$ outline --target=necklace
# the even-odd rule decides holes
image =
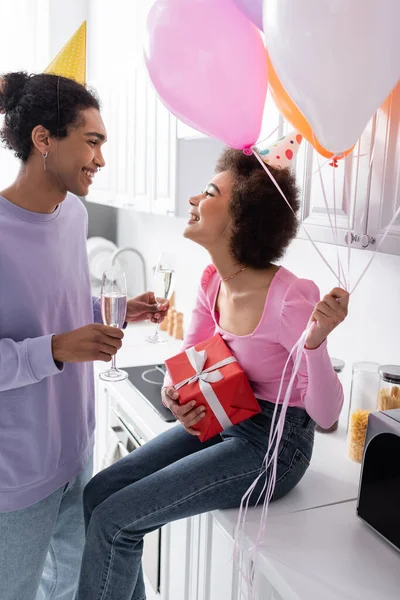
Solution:
[[[224,283],[225,282],[232,279],[247,269],[247,266],[244,267],[230,276],[225,278],[223,278]]]

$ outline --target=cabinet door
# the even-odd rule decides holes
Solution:
[[[320,156],[308,142],[303,142],[299,150],[296,167],[297,180],[301,190],[301,209],[300,218],[313,240],[342,245],[346,245],[345,239],[347,231],[356,231],[367,213],[368,205],[368,169],[371,149],[370,144],[370,134],[368,130],[356,146],[352,155],[339,161],[336,168],[331,165],[331,161]],[[307,237],[303,229],[299,229],[299,237]]]
[[[372,172],[370,180],[369,201],[369,213],[367,227],[368,233],[376,238],[377,245],[382,238],[386,228],[390,223],[400,205],[400,85],[398,85],[377,114],[375,121],[375,148]],[[400,254],[400,216],[398,216],[379,248],[383,252]]]
[[[117,12],[114,5],[106,0],[90,0],[89,7],[88,72],[89,83],[97,89],[101,100],[103,117],[108,133],[108,141],[104,148],[104,156],[107,163],[106,167],[96,178],[89,197],[89,201],[109,204],[122,208],[134,208],[146,212],[150,211],[154,180],[151,165],[153,160],[154,132],[153,128],[155,107],[143,61],[143,49],[145,30],[145,19],[152,1],[132,2],[128,0],[119,0]]]
[[[378,222],[378,216],[370,215],[371,192],[375,181],[376,189],[371,196],[375,197],[384,194],[385,198],[393,194],[393,188],[396,184],[393,177],[391,184],[391,194],[384,191],[382,170],[376,166],[373,172],[374,180],[369,175],[369,167],[373,154],[375,166],[381,162],[383,142],[379,138],[386,138],[390,158],[395,161],[393,150],[395,143],[394,137],[397,133],[395,123],[399,124],[399,114],[392,118],[392,140],[388,140],[384,134],[385,120],[381,119],[374,151],[375,125],[374,119],[369,123],[350,157],[339,161],[336,168],[330,165],[331,161],[318,155],[311,145],[305,141],[301,144],[297,158],[295,171],[298,185],[301,192],[301,207],[299,215],[300,220],[313,240],[346,246],[346,235],[349,230],[357,235],[358,239],[352,242],[353,247],[374,247],[362,236],[367,233],[372,237],[376,237],[376,227],[372,224]],[[268,93],[264,114],[262,129],[258,145],[262,147],[271,143],[280,136],[292,129],[291,125],[284,121]],[[300,228],[298,237],[307,238],[305,230]],[[393,205],[386,210],[389,214],[393,213]],[[394,99],[393,104],[400,106],[399,99]],[[380,211],[380,204],[375,202],[376,210]],[[390,172],[399,173],[394,167]]]
[[[254,583],[255,600],[289,600],[290,596],[285,596],[285,598],[280,594],[278,592],[275,588],[261,572],[257,572],[255,576]],[[245,600],[246,596],[243,596],[243,600]],[[292,600],[295,598],[292,595]]]
[[[109,398],[107,388],[105,384],[100,380],[98,376],[95,376],[95,405],[96,427],[95,434],[94,457],[94,475],[103,469],[103,461],[107,451],[108,435],[108,424]]]
[[[154,103],[148,81],[147,74],[145,73],[142,61],[136,65],[132,87],[133,93],[130,108],[133,112],[133,119],[132,126],[128,133],[129,138],[131,162],[128,167],[132,170],[133,177],[130,201],[131,205],[125,205],[126,208],[132,208],[144,212],[150,212],[153,193],[153,175],[151,163],[152,155],[153,123]]]
[[[212,516],[212,514],[202,515],[200,548],[199,573],[199,588],[198,600],[219,600],[224,599],[235,600],[239,600],[240,595],[238,590],[240,577],[238,567],[233,559],[234,542],[231,537]]]
[[[197,547],[196,543],[197,537],[197,530],[196,519],[189,518],[170,523],[163,527],[162,532],[161,567],[161,596],[162,600],[196,600],[197,564],[196,553]]]
[[[349,159],[345,161],[340,161],[337,168],[332,167],[326,159],[319,157],[310,144],[304,140],[300,147],[295,167],[295,171],[298,185],[301,191],[301,207],[299,215],[299,219],[306,227],[309,234],[314,240],[334,243],[345,244],[345,235],[350,227],[352,231],[361,214],[362,201],[366,199],[367,191],[367,182],[360,176],[368,163],[369,156],[358,159]],[[278,111],[270,94],[267,94],[266,102],[260,139],[258,143],[259,147],[267,146],[292,129],[291,125],[285,121]],[[362,147],[355,150],[355,154],[368,153],[365,147],[369,143],[366,137]],[[327,199],[325,205],[320,176],[318,172],[320,168]],[[307,237],[302,227],[299,232],[299,237]],[[338,229],[337,235],[332,231],[333,227]],[[356,199],[358,211],[355,210]]]
[[[148,108],[151,122],[146,133],[149,146],[149,170],[151,174],[151,202],[150,209],[154,214],[175,215],[176,191],[176,158],[177,136],[177,120],[162,103],[159,99],[148,77],[147,72],[143,71],[148,89]]]

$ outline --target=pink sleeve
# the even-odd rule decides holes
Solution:
[[[297,379],[297,387],[300,391],[305,408],[310,417],[323,428],[329,428],[338,418],[343,402],[343,390],[339,380],[332,366],[325,341],[320,347],[314,350],[304,350],[304,353]],[[279,338],[279,342],[290,352],[306,328],[315,305],[320,299],[318,287],[311,281],[297,278],[289,288],[283,301]]]
[[[216,324],[213,317],[207,292],[209,281],[216,271],[214,266],[210,265],[204,270],[201,280],[194,310],[193,310],[190,324],[182,345],[181,352],[213,336],[216,328]],[[173,384],[167,373],[164,382],[163,387],[167,387]]]

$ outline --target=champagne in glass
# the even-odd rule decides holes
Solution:
[[[156,298],[170,299],[172,295],[174,289],[175,279],[175,271],[170,269],[161,269],[156,272],[155,279],[155,294]]]
[[[112,268],[105,271],[102,279],[101,296],[100,300],[103,323],[111,327],[122,328],[125,322],[127,307],[127,296],[125,274],[117,269]],[[116,367],[116,356],[112,356],[112,365],[110,369],[100,374],[100,378],[105,381],[117,382],[125,380],[128,376],[126,372]]]
[[[127,296],[117,292],[113,293],[107,294],[101,296],[101,311],[103,322],[106,325],[113,327],[120,328],[124,325],[127,308]]]
[[[175,261],[173,256],[163,252],[160,255],[155,273],[155,289],[154,291],[156,298],[162,298],[166,300],[170,299],[174,290],[175,280]],[[145,338],[150,343],[156,344],[165,343],[165,340],[159,335],[159,324],[157,324],[156,332],[152,335]]]

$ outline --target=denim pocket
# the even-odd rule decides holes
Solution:
[[[299,448],[295,448],[294,451],[289,460],[284,460],[289,458],[286,451],[285,456],[281,456],[279,461],[275,488],[273,496],[273,500],[280,499],[293,489],[300,481],[309,467],[310,462],[308,459]]]

